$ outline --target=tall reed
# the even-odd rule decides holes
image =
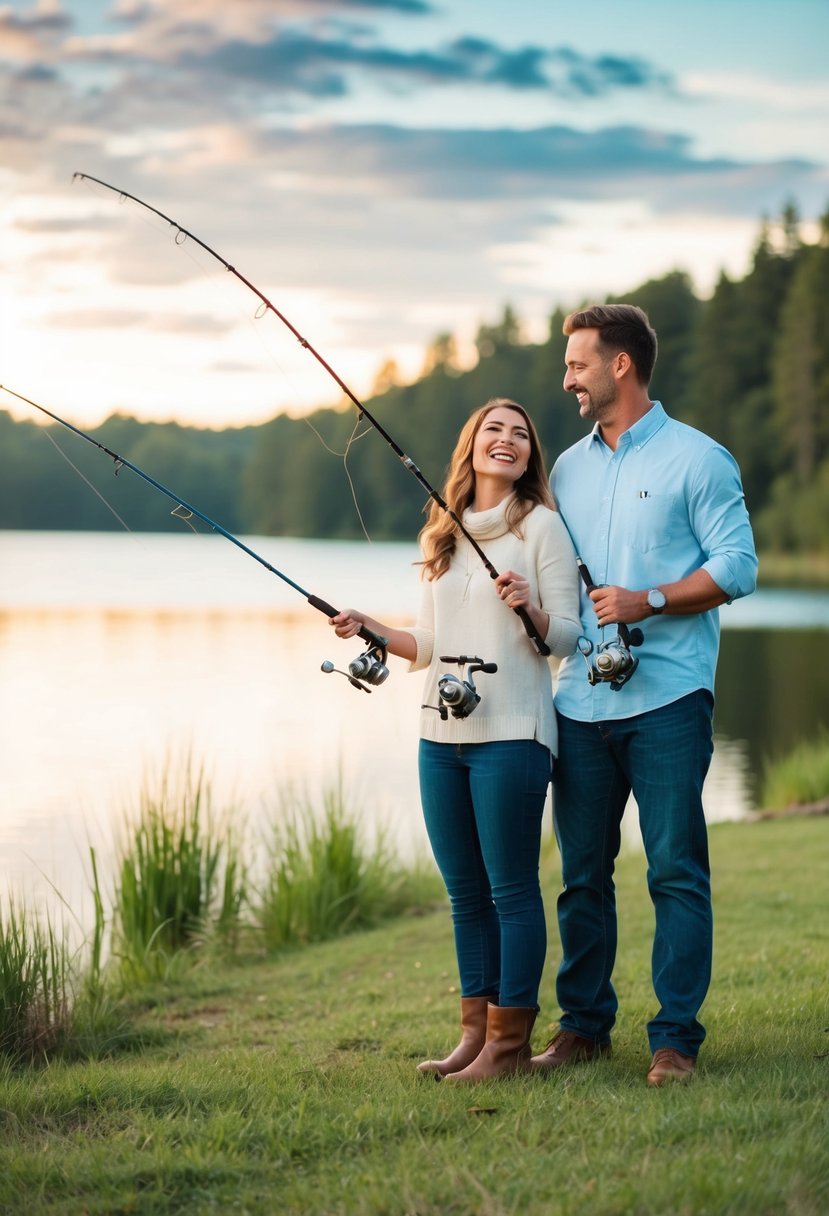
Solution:
[[[76,972],[77,976],[72,1035],[65,1045],[67,1055],[98,1056],[109,1054],[137,1037],[126,1021],[121,1005],[122,993],[113,978],[107,965],[107,948],[106,944],[107,924],[104,896],[95,848],[90,846],[91,883],[90,887],[94,910],[94,921],[77,956]]]
[[[781,809],[829,799],[829,731],[822,729],[815,739],[801,741],[788,753],[766,763],[763,775],[760,803],[764,808]]]
[[[440,888],[433,870],[419,863],[403,868],[381,834],[370,848],[363,841],[358,820],[349,813],[340,784],[323,792],[321,814],[310,799],[291,790],[284,793],[266,847],[267,871],[257,894],[253,911],[267,950],[325,940],[434,902]]]
[[[0,1057],[15,1062],[43,1058],[63,1042],[71,1027],[73,999],[70,960],[65,935],[59,935],[49,918],[43,923],[11,899],[5,911],[0,908]]]
[[[152,788],[146,781],[140,795],[138,816],[127,828],[121,848],[114,901],[113,947],[123,966],[136,976],[159,976],[165,972],[173,960],[214,934],[230,936],[237,930],[244,894],[244,865],[236,837],[230,825],[218,826],[212,808],[211,790],[203,770],[188,762],[174,780],[169,763]]]

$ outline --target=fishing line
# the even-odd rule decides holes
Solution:
[[[357,432],[360,425],[360,419],[357,418],[343,454],[343,469],[349,485],[356,514],[367,543],[373,543],[366,527],[359,505],[356,491],[348,464],[348,457],[352,444],[370,433],[371,427],[358,434]]]
[[[297,400],[303,397],[295,376],[283,360],[276,346],[264,338],[262,328],[255,323],[263,318],[270,309],[261,299],[253,314],[238,301],[234,301],[234,312],[247,331],[253,333],[261,351],[268,362],[276,366]],[[360,528],[368,543],[372,543],[359,504],[356,489],[348,464],[348,460],[352,446],[358,439],[371,432],[370,425],[364,432],[357,434],[359,422],[353,429],[343,451],[333,448],[305,413],[297,415],[313,433],[324,449],[341,461]],[[216,313],[228,316],[226,288],[219,293],[217,289],[217,276],[211,272],[197,245],[187,239],[186,231],[173,223],[175,243],[202,279],[209,283],[216,305]],[[129,209],[145,230],[155,235],[164,235],[165,228],[169,229],[172,222],[155,210],[143,206],[137,210]],[[101,199],[103,191],[93,188],[91,182],[111,193],[114,188],[87,175],[75,174],[74,178],[82,181],[92,197]],[[118,204],[124,206],[132,197],[118,191]]]
[[[72,179],[94,182],[118,195],[121,200],[130,200],[168,223],[175,231],[177,244],[189,239],[221,264],[260,300],[259,314],[264,316],[264,311],[271,311],[330,376],[358,411],[358,420],[364,418],[377,430],[408,470],[419,482],[430,498],[449,515],[458,529],[481,559],[491,578],[496,580],[498,572],[478,543],[465,528],[462,521],[425,477],[417,466],[309,341],[257,286],[208,244],[160,210],[134,195],[88,174],[75,172]],[[537,652],[549,656],[550,650],[525,608],[512,609],[518,615]]]
[[[105,446],[92,436],[33,400],[0,383],[0,390],[31,406],[61,425],[102,452],[114,462],[116,476],[123,467],[128,469],[176,504],[188,514],[185,518],[177,509],[171,513],[187,522],[194,517],[201,520],[215,532],[223,536],[304,597],[308,603],[329,618],[338,615],[338,609],[304,588],[227,530],[221,525],[124,457]],[[357,635],[369,645],[367,651],[349,665],[350,673],[347,677],[352,685],[366,692],[372,691],[354,676],[359,676],[368,683],[379,685],[389,674],[385,665],[387,656],[387,639],[376,634],[363,625]],[[332,664],[323,663],[322,671],[336,670]]]
[[[118,521],[129,534],[134,535],[126,522],[98,489],[72,461],[45,427],[38,427],[39,431],[53,446],[59,454]],[[13,390],[4,389],[9,393]]]

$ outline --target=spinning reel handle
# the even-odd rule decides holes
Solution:
[[[353,687],[370,694],[372,690],[364,685],[361,681],[354,677],[349,673],[338,670],[330,660],[324,660],[320,669],[325,674],[335,672],[344,676]]]

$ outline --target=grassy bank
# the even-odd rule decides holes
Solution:
[[[144,1048],[101,1059],[0,1073],[0,1211],[7,1213],[366,1213],[457,1214],[556,1213],[660,1213],[816,1216],[829,1208],[827,947],[825,901],[826,821],[793,819],[712,828],[717,920],[714,981],[704,1017],[710,1033],[692,1086],[651,1092],[643,1085],[648,1056],[643,1027],[654,1006],[648,977],[652,916],[644,885],[644,859],[636,853],[622,857],[618,870],[621,946],[616,978],[622,1007],[611,1059],[547,1079],[523,1078],[456,1091],[420,1077],[414,1064],[452,1041],[458,999],[448,913],[442,910],[271,959],[205,963],[169,984],[141,988],[131,1011],[131,1025],[146,1035]],[[554,929],[535,1044],[542,1045],[556,1012],[551,988],[558,947]],[[558,859],[549,853],[545,883],[551,915]]]

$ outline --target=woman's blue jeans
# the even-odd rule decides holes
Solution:
[[[419,752],[420,790],[426,826],[434,856],[450,897],[462,996],[486,996],[505,1007],[537,1007],[538,991],[546,954],[546,927],[538,874],[542,815],[552,766],[549,749],[534,740],[509,740],[460,745],[421,740]]]
[[[636,799],[647,864],[647,881],[656,916],[652,956],[652,981],[661,1008],[647,1026],[651,1051],[668,1046],[695,1057],[706,1032],[697,1017],[710,981],[712,954],[712,917],[707,833],[701,794],[712,753],[712,696],[701,689],[659,709],[626,719],[588,723],[559,716],[559,755],[553,776],[555,829],[562,860],[563,889],[557,904],[563,956],[556,982],[562,1027],[597,1041],[606,1040],[614,1023],[618,1002],[611,980],[617,945],[617,922],[613,871],[620,844],[620,821],[631,789]]]

